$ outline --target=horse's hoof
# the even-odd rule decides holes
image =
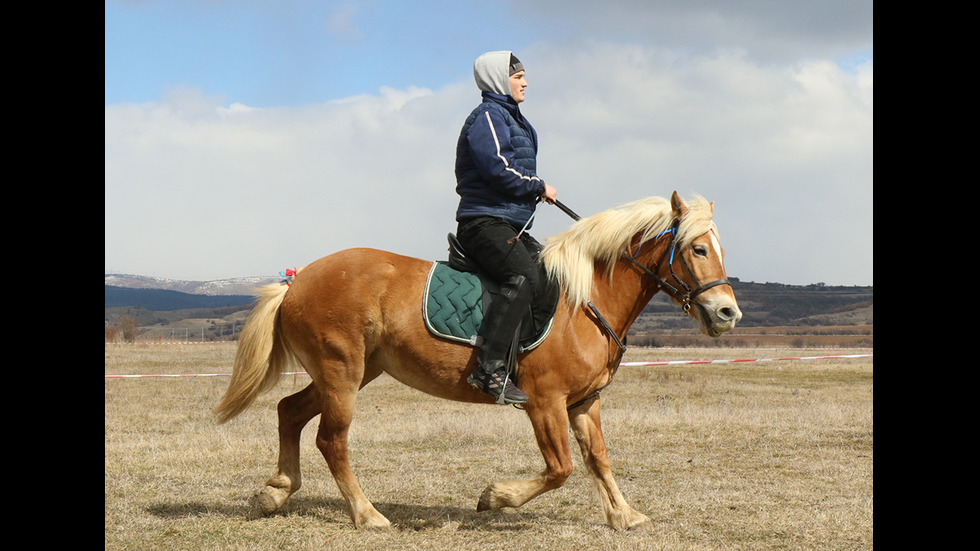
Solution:
[[[629,527],[628,530],[633,531],[638,531],[651,530],[655,524],[648,517],[646,519],[636,524]]]
[[[631,510],[630,514],[608,518],[607,522],[614,530],[640,530],[652,526],[651,519],[644,514]]]
[[[478,512],[487,511],[493,509],[492,505],[492,501],[493,493],[492,487],[487,487],[482,494],[478,502],[477,509]]]
[[[251,517],[256,518],[267,517],[272,515],[278,510],[280,503],[270,492],[270,488],[267,487],[257,491],[253,495],[250,501],[251,507]]]
[[[366,522],[357,526],[356,527],[360,530],[388,530],[393,528],[390,522],[385,519],[384,522]]]
[[[385,516],[381,514],[372,507],[371,510],[365,512],[355,519],[355,527],[358,529],[364,529],[383,530],[393,528],[390,522]]]

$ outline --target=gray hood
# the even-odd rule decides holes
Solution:
[[[509,79],[510,63],[512,52],[508,51],[497,51],[483,54],[474,62],[474,75],[478,88],[482,91],[508,96],[511,94]]]

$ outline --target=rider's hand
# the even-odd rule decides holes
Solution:
[[[545,183],[545,188],[544,192],[541,197],[543,200],[549,204],[554,204],[557,198],[557,189]]]

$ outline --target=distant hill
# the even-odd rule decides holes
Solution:
[[[254,296],[248,295],[201,295],[161,289],[136,289],[105,285],[105,308],[112,308],[135,307],[153,311],[170,311],[186,309],[217,308],[247,305],[254,301]]]
[[[873,325],[873,287],[862,287],[817,285],[797,286],[774,283],[754,283],[735,280],[732,284],[735,295],[743,315],[739,327],[839,325]],[[658,293],[647,306],[641,316],[634,325],[634,331],[687,328],[691,327],[690,321],[679,311],[679,307],[664,293]]]
[[[255,299],[254,290],[266,284],[278,282],[278,277],[241,278],[206,282],[169,280],[142,276],[107,274],[105,288],[105,321],[107,329],[116,324],[123,316],[135,319],[148,338],[177,334],[182,331],[205,338],[235,338]],[[774,283],[758,283],[733,280],[733,288],[743,315],[739,328],[841,326],[864,326],[873,332],[873,287],[813,285],[797,286]],[[630,333],[643,333],[690,329],[693,324],[668,297],[660,292],[647,306]]]
[[[272,276],[245,277],[206,281],[182,280],[123,274],[105,274],[105,285],[120,288],[176,291],[189,294],[214,296],[219,295],[255,295],[254,290],[265,285],[280,281],[282,277]]]

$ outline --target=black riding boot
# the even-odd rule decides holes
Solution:
[[[528,402],[528,396],[513,383],[508,372],[508,360],[513,353],[512,347],[516,345],[517,334],[532,293],[523,276],[515,276],[502,284],[500,293],[493,302],[485,320],[483,335],[484,341],[476,370],[467,379],[470,384],[493,397],[499,404],[521,404]]]

